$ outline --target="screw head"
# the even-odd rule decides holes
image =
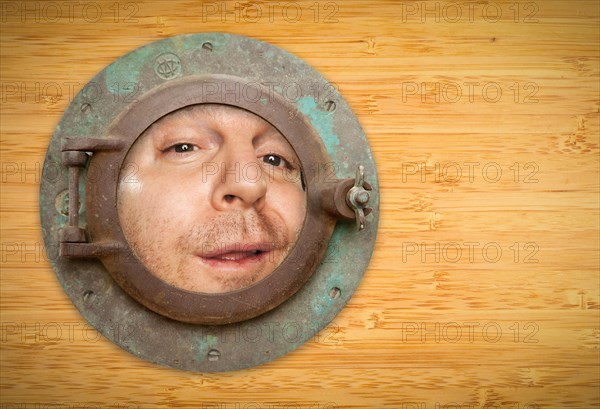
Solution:
[[[359,204],[364,205],[369,202],[370,197],[368,192],[366,191],[360,191],[362,192],[358,192],[355,197],[355,201]]]
[[[221,355],[220,351],[219,351],[215,349],[211,349],[208,353],[208,360],[214,362],[214,361],[218,361]]]

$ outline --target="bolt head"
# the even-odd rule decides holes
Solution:
[[[369,193],[365,191],[363,191],[358,193],[357,193],[355,197],[356,202],[362,205],[367,204],[370,198]]]

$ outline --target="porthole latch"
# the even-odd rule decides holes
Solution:
[[[368,206],[374,193],[372,185],[365,180],[365,166],[359,165],[357,169],[355,178],[342,179],[338,180],[324,188],[322,194],[322,207],[337,219],[350,221],[356,219],[356,226],[359,231],[364,229],[366,225],[366,216],[372,212],[372,208]]]
[[[373,209],[367,207],[370,199],[370,195],[369,191],[372,191],[372,187],[369,183],[365,181],[365,170],[363,165],[359,165],[357,169],[356,177],[354,181],[354,184],[347,194],[346,199],[347,204],[353,209],[355,214],[356,224],[358,230],[363,230],[366,224],[366,220],[365,216],[369,214]]]

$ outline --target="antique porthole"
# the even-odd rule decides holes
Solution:
[[[125,55],[101,71],[72,101],[51,139],[45,161],[40,202],[45,245],[60,283],[86,320],[117,345],[146,360],[179,369],[208,372],[241,369],[265,363],[290,352],[314,336],[336,316],[358,287],[373,251],[378,223],[378,182],[369,144],[356,118],[336,88],[304,62],[277,47],[250,38],[218,33],[179,36],[153,43]]]

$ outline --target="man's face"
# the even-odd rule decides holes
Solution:
[[[143,133],[129,152],[120,177],[118,196],[118,209],[121,226],[132,250],[151,273],[174,286],[195,292],[220,293],[243,288],[267,276],[281,263],[296,240],[304,220],[307,199],[301,181],[299,163],[293,150],[284,137],[264,119],[241,109],[222,105],[197,105],[174,112],[160,119]]]

